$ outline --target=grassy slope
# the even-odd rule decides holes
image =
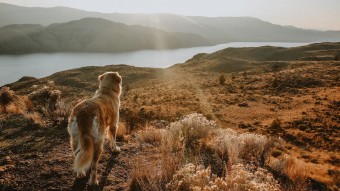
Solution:
[[[158,120],[173,121],[187,114],[197,112],[217,121],[220,126],[232,128],[240,132],[255,132],[276,137],[280,136],[288,143],[281,152],[294,156],[305,163],[310,172],[310,177],[330,185],[332,180],[327,171],[339,168],[340,137],[339,132],[339,106],[340,96],[339,75],[340,63],[336,61],[299,61],[295,60],[277,61],[262,61],[261,55],[269,51],[274,53],[283,48],[273,48],[265,47],[252,50],[261,50],[258,55],[248,56],[242,61],[239,57],[241,53],[234,58],[228,53],[228,49],[207,55],[198,55],[184,64],[165,69],[138,68],[129,66],[88,67],[61,72],[42,79],[17,82],[10,85],[17,93],[25,95],[35,90],[31,85],[45,86],[49,80],[55,81],[55,88],[62,90],[62,100],[71,105],[83,98],[92,96],[97,87],[97,76],[106,71],[118,71],[123,77],[123,83],[124,91],[122,95],[121,114],[122,121],[127,125],[137,125],[146,122],[151,124]],[[48,147],[58,154],[57,160],[52,169],[46,169],[50,174],[54,170],[69,168],[72,158],[67,151],[67,135],[65,131],[55,130],[62,127],[54,127],[49,130],[40,130],[48,135],[55,131],[60,132],[61,136],[42,136],[40,140],[33,132],[35,143],[30,143],[31,138],[24,139],[20,142],[13,142],[11,137],[12,125],[11,120],[5,119],[1,141],[3,153],[12,152],[19,164],[17,168],[22,168],[35,174],[42,176],[32,165],[22,167],[19,156],[30,156],[34,150],[38,155],[24,161],[35,159],[44,164],[48,163],[41,155],[45,155],[46,151],[42,145],[48,140],[53,140],[61,145]],[[108,163],[105,159],[101,161],[102,169],[107,165],[107,169],[101,175],[108,180],[103,187],[107,188],[115,184],[127,187],[122,182],[131,180],[127,178],[121,180],[116,178],[123,174],[127,174],[131,171],[129,164]],[[142,156],[150,151],[123,142],[124,153],[117,160],[124,160],[138,156],[128,149],[140,150]],[[294,50],[304,50],[293,58],[298,59],[305,56],[305,52],[310,50],[311,45],[304,48],[283,49],[287,52],[285,57],[289,57]],[[64,178],[72,174],[69,169],[59,175],[60,180],[66,183],[64,188],[72,186],[75,182]],[[312,49],[320,55],[330,55],[327,44]],[[33,150],[17,150],[18,145],[27,143],[33,144]],[[281,124],[279,128],[274,128],[270,125],[276,119],[281,119]],[[222,73],[227,78],[224,85],[219,84],[219,77]],[[30,186],[43,187],[44,183],[25,183]],[[61,188],[52,180],[47,182],[54,188]],[[144,122],[131,117],[131,113],[142,118]],[[23,125],[18,124],[15,128],[20,132]],[[24,173],[19,176],[23,180],[28,177]],[[121,170],[120,174],[115,173],[116,168]],[[110,157],[107,152],[103,158]],[[331,50],[336,45],[332,43]],[[39,178],[44,181],[44,176]],[[135,124],[130,123],[134,119]],[[261,54],[263,49],[267,50]]]

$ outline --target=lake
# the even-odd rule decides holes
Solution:
[[[12,55],[0,55],[0,86],[9,83],[14,82],[24,76],[31,76],[39,78],[47,76],[59,71],[87,66],[100,66],[120,64],[124,64],[142,67],[150,67],[165,68],[178,63],[182,63],[199,53],[210,53],[222,49],[230,47],[256,47],[268,45],[272,46],[293,47],[305,45],[310,43],[293,43],[271,42],[236,42],[232,43],[222,44],[214,46],[207,46],[188,48],[165,50],[146,50],[121,53],[41,53]]]

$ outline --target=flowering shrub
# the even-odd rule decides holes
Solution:
[[[201,114],[194,113],[186,116],[181,120],[170,124],[169,129],[171,133],[172,134],[177,137],[183,137],[184,139],[185,145],[188,147],[195,147],[200,139],[208,137],[212,129],[216,127],[216,125],[215,121],[208,120],[208,119]]]
[[[281,191],[280,187],[278,183],[274,178],[272,174],[266,170],[262,168],[251,165],[244,166],[243,164],[232,165],[232,171],[231,169],[230,174],[227,175],[226,180],[228,182],[229,188],[228,190],[239,191],[249,190],[254,191]]]
[[[202,191],[200,190],[209,191],[231,190],[234,191],[243,191],[247,190],[252,191],[279,191],[280,187],[276,180],[274,179],[273,175],[266,170],[262,168],[257,168],[254,166],[245,166],[241,164],[233,165],[231,169],[228,174],[224,177],[218,177],[211,173],[210,167],[206,168],[200,165],[196,166],[190,163],[178,170],[174,176],[172,181],[167,184],[166,187],[168,190],[187,191],[185,190]]]
[[[154,143],[161,140],[159,147],[161,157],[156,160],[151,161],[145,166],[138,164],[133,177],[133,188],[138,190],[149,190],[146,188],[151,188],[155,190],[175,190],[179,191],[196,190],[212,191],[227,190],[239,191],[243,190],[274,191],[280,190],[280,186],[274,178],[272,174],[263,168],[272,148],[274,145],[274,141],[266,136],[249,133],[238,133],[231,129],[226,129],[216,128],[216,123],[206,119],[203,115],[195,113],[184,117],[183,119],[176,122],[171,123],[167,129],[161,132],[156,129],[147,129],[137,133],[137,137],[142,142]]]
[[[270,153],[271,149],[274,145],[274,141],[270,139],[265,136],[256,134],[248,133],[240,134],[230,129],[220,129],[215,132],[215,137],[211,139],[206,143],[208,147],[217,153],[220,157],[231,165],[240,162],[248,163],[263,166],[266,160]]]

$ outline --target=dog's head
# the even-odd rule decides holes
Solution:
[[[103,74],[98,76],[98,79],[100,83],[99,87],[99,91],[101,89],[105,89],[113,91],[119,94],[120,94],[121,90],[122,79],[118,72],[107,72]]]

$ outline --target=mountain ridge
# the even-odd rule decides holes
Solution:
[[[45,8],[25,7],[0,3],[0,26],[11,24],[32,24],[33,20],[37,24],[46,25],[61,22],[61,23],[73,20],[78,20],[87,17],[96,17],[105,19],[130,25],[138,25],[151,27],[164,30],[168,32],[175,32],[194,33],[203,36],[216,44],[221,43],[241,41],[257,41],[266,42],[270,41],[289,42],[310,42],[333,41],[340,41],[340,31],[324,31],[308,29],[302,29],[295,27],[277,25],[254,17],[215,17],[193,16],[186,16],[166,13],[154,14],[139,14],[117,13],[103,13],[79,10],[79,9],[61,7]],[[15,15],[12,13],[21,13]]]
[[[26,53],[41,52],[119,52],[149,49],[164,49],[181,48],[208,45],[212,45],[209,41],[202,37],[196,34],[169,32],[149,27],[137,26],[130,26],[125,24],[113,22],[102,18],[84,18],[82,19],[65,23],[57,23],[46,26],[25,24],[21,25],[8,25],[0,28],[0,54]]]

